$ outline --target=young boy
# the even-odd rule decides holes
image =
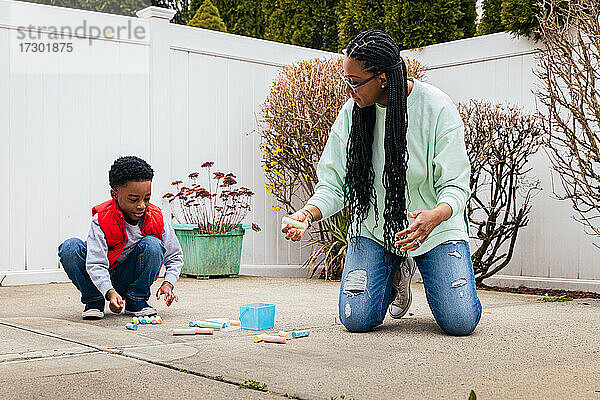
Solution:
[[[154,173],[149,164],[135,156],[119,157],[113,164],[109,172],[110,191],[112,199],[92,208],[92,221],[86,244],[78,238],[70,238],[60,245],[58,255],[68,276],[82,294],[81,301],[86,305],[82,314],[83,319],[100,319],[104,317],[105,300],[109,301],[109,307],[113,313],[120,313],[124,308],[126,314],[137,316],[155,315],[157,311],[146,303],[150,296],[150,287],[157,277],[163,263],[166,269],[164,281],[156,293],[157,300],[163,294],[167,307],[179,299],[173,292],[174,284],[178,279],[183,263],[181,248],[170,223],[164,219],[160,208],[150,203],[152,181]]]

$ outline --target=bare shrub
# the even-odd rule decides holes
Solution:
[[[477,244],[477,250],[472,253],[472,261],[477,283],[503,269],[511,261],[519,230],[527,225],[532,196],[541,189],[538,181],[527,176],[530,170],[528,160],[541,146],[542,129],[536,116],[523,114],[519,108],[507,105],[497,105],[473,100],[467,104],[459,104],[458,108],[465,126],[465,141],[471,165],[470,187],[472,194],[467,204],[467,215],[470,226],[471,239]]]
[[[549,121],[544,127],[548,140],[548,152],[554,169],[560,177],[564,192],[559,193],[555,191],[555,195],[562,200],[570,200],[578,216],[574,218],[584,225],[588,234],[600,237],[600,125],[600,4],[599,0],[541,0],[541,11],[539,15],[541,41],[543,45],[539,55],[539,66],[536,72],[543,84],[536,94],[548,111]]]

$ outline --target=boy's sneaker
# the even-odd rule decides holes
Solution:
[[[125,314],[136,316],[136,317],[157,315],[157,311],[153,307],[149,306],[146,301],[138,301],[127,299],[125,306]]]
[[[416,262],[411,258],[407,258],[399,267],[395,275],[393,284],[396,291],[395,299],[393,300],[388,309],[390,316],[395,319],[400,319],[407,313],[412,301],[412,294],[410,284],[413,275],[416,269]]]
[[[98,303],[94,303],[86,304],[83,312],[82,313],[82,318],[86,320],[95,320],[102,319],[104,316],[103,307],[104,309],[104,303],[103,301],[101,305]]]

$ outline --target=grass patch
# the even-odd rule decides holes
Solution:
[[[267,384],[259,382],[260,381],[250,380],[245,380],[243,384],[238,384],[239,388],[243,388],[255,390],[266,391],[267,389]]]
[[[552,296],[547,293],[545,293],[545,295],[541,298],[537,299],[537,301],[548,302],[563,302],[572,301],[573,299],[564,295],[556,296]]]

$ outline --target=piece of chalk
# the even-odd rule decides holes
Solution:
[[[303,330],[299,331],[292,331],[291,333],[291,337],[294,339],[309,336],[310,332],[309,330]]]
[[[136,325],[140,323],[139,319],[138,318],[134,316],[132,319],[132,323],[136,324]]]
[[[226,318],[215,318],[211,319],[207,319],[204,321],[211,322],[226,324],[223,327],[223,328],[229,326],[230,326],[230,320]]]
[[[195,328],[192,328],[188,329],[173,329],[172,332],[173,335],[194,335],[196,334],[196,330]]]
[[[124,326],[128,329],[131,330],[136,330],[138,329],[138,325],[133,323],[128,323]]]
[[[226,323],[215,322],[203,321],[196,321],[196,325],[197,327],[206,328],[211,328],[219,330],[224,328],[226,327]]]
[[[282,219],[282,228],[286,226],[286,225],[290,225],[295,228],[302,229],[306,229],[306,224],[302,222],[294,220],[286,216],[285,215]]]
[[[163,322],[161,317],[158,317],[157,319],[157,323],[159,324],[163,324],[161,323]]]
[[[283,331],[279,331],[278,334],[278,336],[283,337],[287,339],[291,339],[292,338],[292,334],[289,332]]]
[[[139,317],[139,323],[143,325],[145,325],[147,323],[145,317],[141,317],[140,319]]]
[[[207,334],[212,335],[213,333],[213,329],[209,328],[188,328],[186,329],[173,329],[172,332],[173,335],[188,335],[203,334]]]
[[[155,324],[154,325],[158,324],[158,322],[156,318],[154,318],[151,320],[151,324]]]
[[[239,320],[230,320],[230,325],[238,326],[242,324],[240,322]]]
[[[195,327],[196,325],[196,321],[189,321],[188,325],[190,326],[188,327]]]
[[[285,344],[286,342],[286,338],[284,337],[276,336],[264,335],[266,336],[262,337],[262,341],[270,343],[278,343]]]
[[[263,338],[267,336],[266,334],[261,334],[259,335],[255,335],[253,338],[254,343],[257,343],[263,340]]]

